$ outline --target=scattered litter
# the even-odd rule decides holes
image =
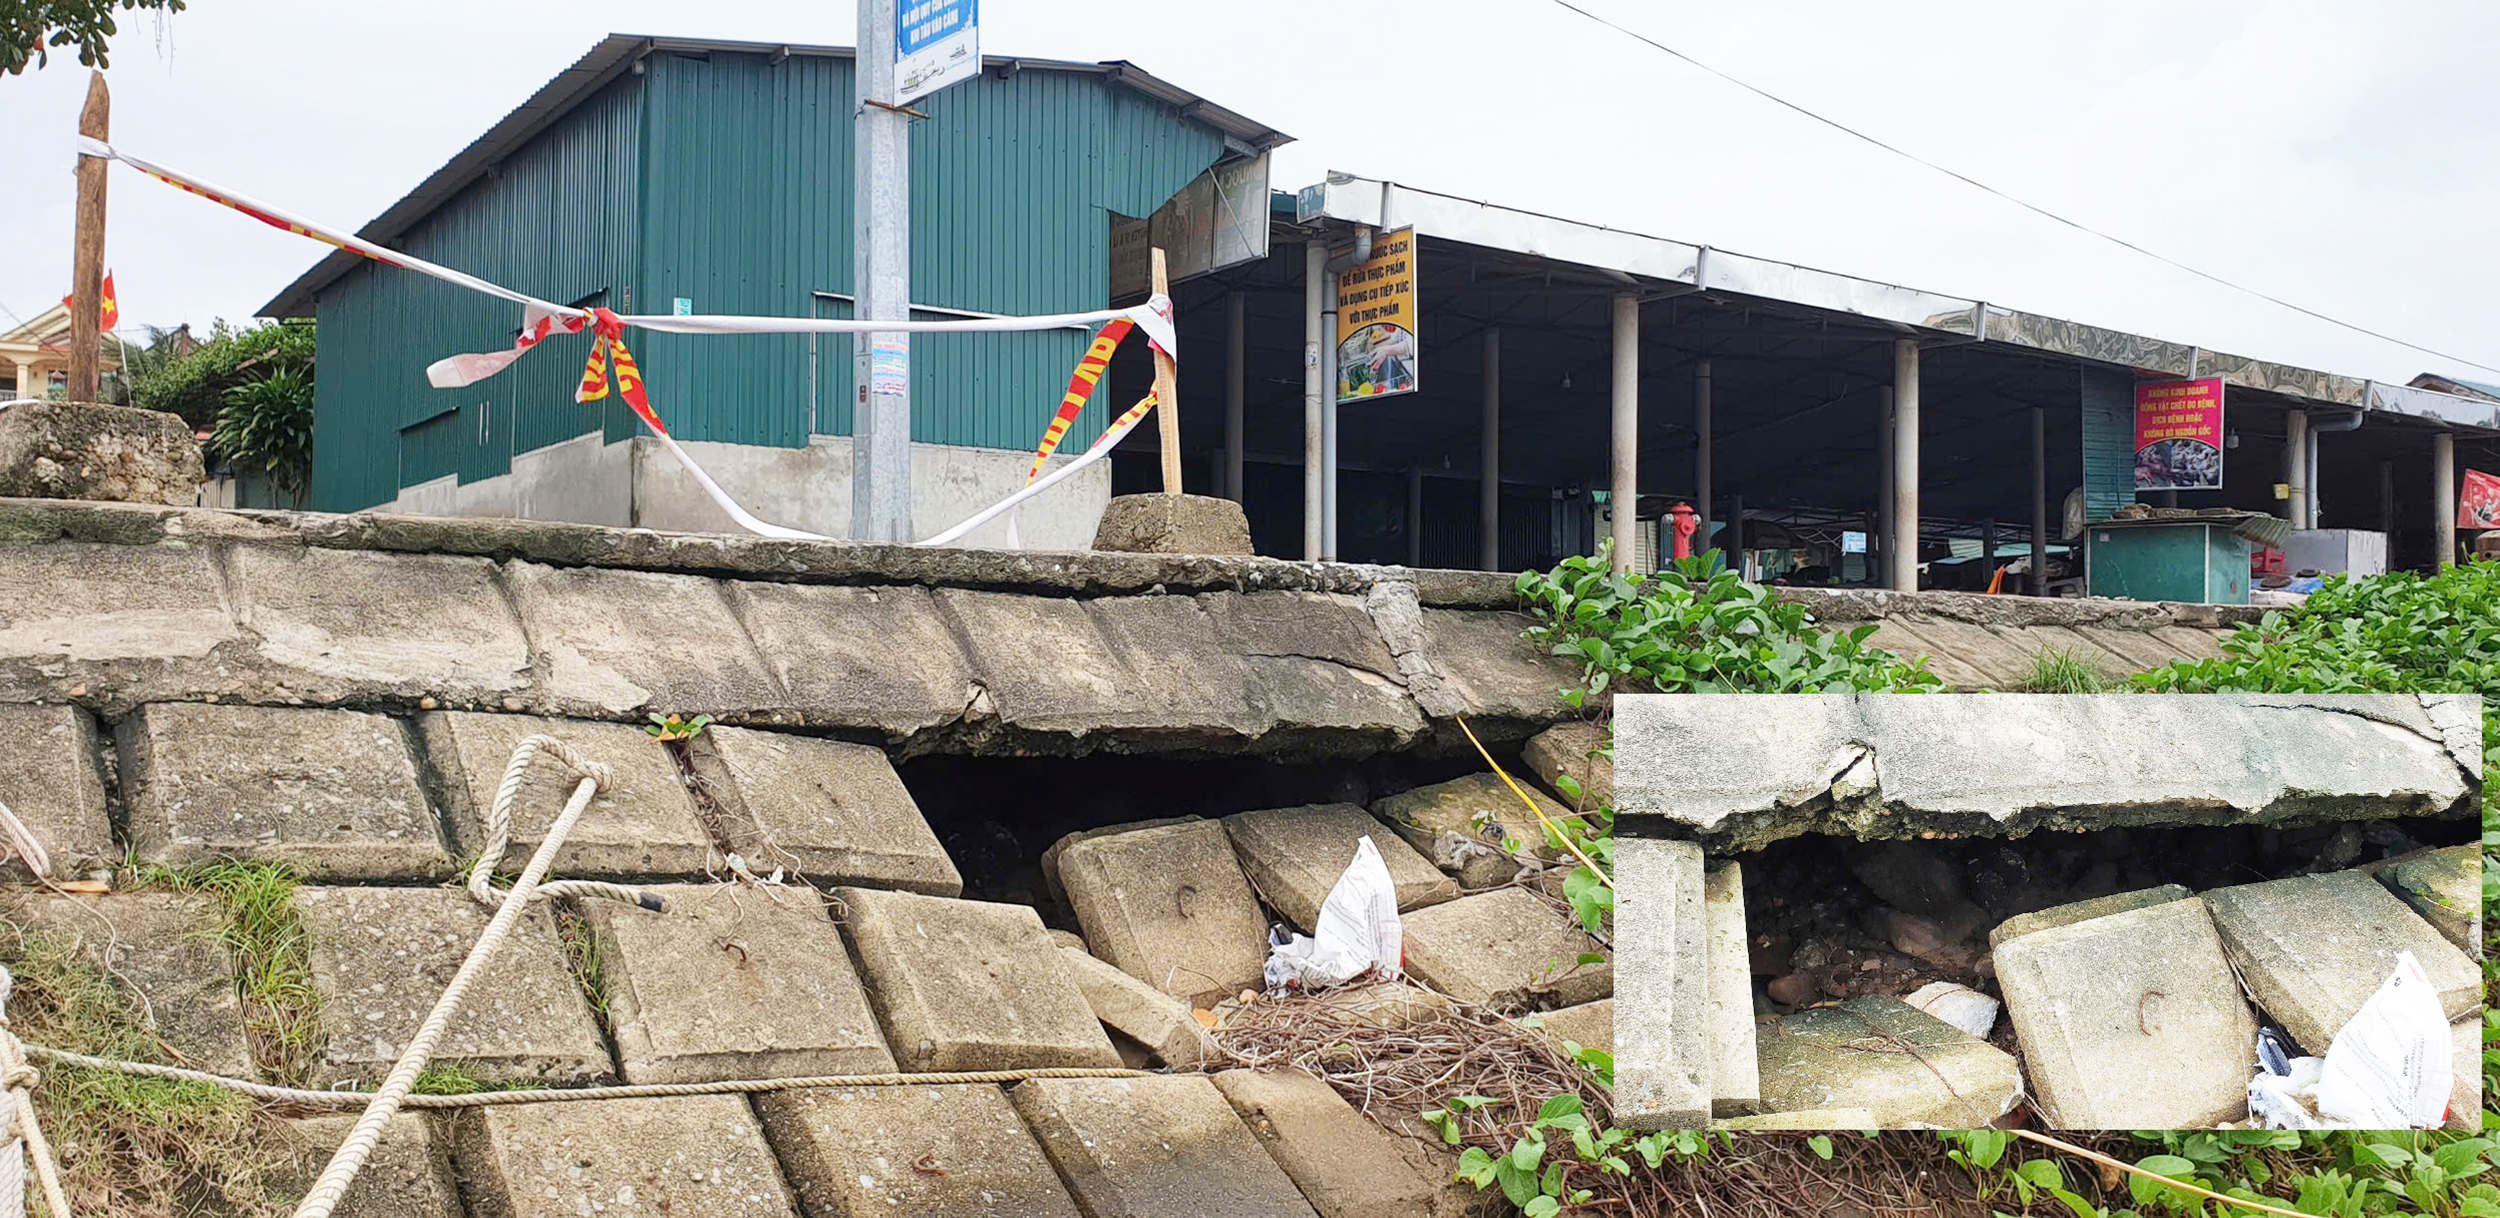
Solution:
[[[1384,979],[1396,979],[1403,960],[1402,928],[1397,909],[1394,881],[1370,836],[1360,838],[1354,859],[1329,892],[1316,918],[1316,937],[1281,932],[1273,936],[1264,980],[1273,993],[1295,986],[1308,989],[1336,986],[1375,968]]]
[[[2448,1027],[2438,995],[2411,952],[2399,952],[2393,973],[2334,1037],[2323,1057],[2290,1057],[2284,1041],[2270,1029],[2261,1030],[2258,1046],[2259,1069],[2249,1088],[2251,1123],[2278,1129],[2395,1129],[2436,1127],[2444,1122],[2453,1079]]]
[[[1998,1000],[1964,985],[1946,982],[1932,982],[1911,993],[1904,1001],[1977,1039],[1985,1040],[1995,1025],[2000,1008]]]

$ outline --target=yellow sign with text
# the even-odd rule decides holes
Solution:
[[[1378,234],[1370,259],[1341,273],[1337,280],[1336,393],[1341,404],[1418,390],[1417,310],[1414,231],[1410,228]]]

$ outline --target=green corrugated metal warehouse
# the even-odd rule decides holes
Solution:
[[[699,313],[846,316],[852,277],[853,50],[611,35],[360,233],[369,240],[561,302],[665,314],[681,301]],[[430,389],[423,368],[448,353],[507,348],[519,319],[514,306],[339,252],[322,261],[263,308],[270,317],[318,316],[320,377],[310,506],[339,511],[374,508],[690,528],[722,527],[671,460],[651,449],[622,405],[579,406],[571,399],[586,339],[559,344],[465,390]],[[1082,64],[988,57],[982,75],[920,100],[911,132],[912,297],[921,314],[1082,312],[1110,302],[1113,217],[1147,217],[1214,166],[1260,157],[1288,138],[1121,63]],[[638,332],[633,341],[656,406],[735,495],[783,523],[839,535],[847,519],[852,360],[848,336],[679,336]],[[947,521],[1014,486],[1087,336],[1062,332],[920,337],[914,353],[915,508]],[[1068,440],[1071,453],[1101,431],[1107,410],[1098,399]],[[1088,541],[1099,494],[1077,508]]]

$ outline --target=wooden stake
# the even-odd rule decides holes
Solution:
[[[1170,494],[1182,494],[1182,483],[1177,398],[1176,361],[1172,355],[1157,348],[1154,352],[1154,388],[1164,492]],[[1169,288],[1165,252],[1160,246],[1151,249],[1151,273],[1153,294],[1168,296]],[[1175,337],[1177,333],[1177,319],[1175,310]]]
[[[80,155],[76,171],[77,194],[67,395],[69,401],[94,402],[99,399],[100,316],[104,255],[108,163],[103,158]],[[79,124],[80,134],[99,141],[109,141],[109,94],[102,71],[93,71]]]

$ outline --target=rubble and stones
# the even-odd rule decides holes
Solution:
[[[1371,811],[1435,865],[1458,880],[1461,888],[1472,891],[1507,885],[1524,871],[1553,866],[1568,855],[1548,843],[1543,827],[1511,788],[1494,774],[1480,773],[1418,788],[1377,801]],[[1524,785],[1520,789],[1557,825],[1573,818],[1570,812],[1551,798]]]
[[[1092,547],[1097,551],[1114,552],[1245,556],[1254,554],[1248,524],[1240,504],[1229,498],[1194,495],[1150,493],[1116,496],[1107,503]]]
[[[1500,1008],[1571,1006],[1613,996],[1611,952],[1583,931],[1569,913],[1526,889],[1510,887],[1434,905],[1401,916],[1408,969],[1421,981],[1459,1001]]]
[[[205,476],[201,447],[188,423],[170,413],[97,403],[58,401],[18,401],[0,415],[0,496],[177,505],[196,503]]]
[[[1462,1216],[1474,1189],[1454,1181],[1454,1157],[1433,1152],[1414,1140],[1390,1132],[1356,1110],[1324,1080],[1299,1070],[1263,1071],[1236,1068],[1211,1075],[1213,1082],[1321,1218],[1371,1218],[1390,1215],[1434,1218]]]

